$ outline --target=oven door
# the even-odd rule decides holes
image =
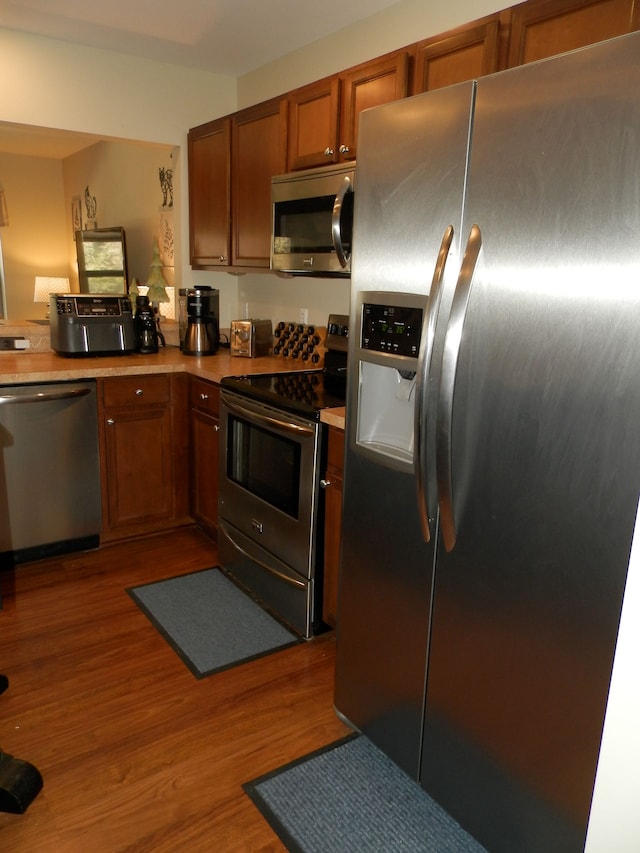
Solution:
[[[308,636],[317,620],[319,587],[315,577],[320,465],[322,448],[320,424],[223,390],[220,399],[220,424],[221,446],[219,476],[219,555],[221,566],[303,636]]]

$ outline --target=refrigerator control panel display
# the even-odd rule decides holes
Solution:
[[[363,306],[361,344],[362,348],[379,352],[389,353],[395,355],[417,358],[419,352],[423,313],[422,308],[366,303]]]

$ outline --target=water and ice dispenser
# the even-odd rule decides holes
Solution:
[[[414,450],[414,428],[416,389],[416,375],[426,297],[414,294],[364,292],[359,295],[359,324],[356,332],[359,336],[356,351],[359,376],[356,385],[357,403],[356,445],[360,451],[375,456],[380,463],[403,467],[413,464]]]

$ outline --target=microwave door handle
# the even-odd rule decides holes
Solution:
[[[462,334],[467,311],[470,293],[482,246],[482,236],[479,227],[474,224],[471,229],[465,250],[454,294],[445,337],[437,418],[436,466],[441,528],[445,550],[450,551],[455,547],[457,537],[455,520],[452,475],[452,424],[455,381],[462,340]]]
[[[426,426],[426,417],[430,417],[427,401],[428,395],[436,325],[440,309],[443,277],[454,234],[453,226],[449,225],[444,233],[436,261],[423,322],[416,380],[417,394],[414,419],[415,451],[415,473],[419,514],[424,541],[428,543],[431,536],[426,488],[427,476],[426,465],[427,455],[426,440],[428,432]]]
[[[349,176],[345,176],[338,192],[335,197],[332,216],[332,240],[340,265],[345,269],[349,260],[346,255],[342,241],[341,228],[341,215],[343,202],[348,192],[353,192],[352,184]]]

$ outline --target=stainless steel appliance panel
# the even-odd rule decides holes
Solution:
[[[269,406],[223,389],[220,396],[221,450],[219,468],[220,565],[265,605],[304,637],[313,636],[321,620],[321,586],[316,577],[318,539],[321,522],[319,482],[323,449],[323,434],[319,421]]]
[[[95,382],[68,382],[1,387],[0,395],[0,554],[5,562],[20,562],[83,547],[98,547],[101,522],[100,483],[96,396]]]
[[[640,130],[638,40],[588,50],[478,82],[464,225],[465,237],[477,224],[478,260],[468,282],[461,277],[450,320],[452,331],[445,346],[438,429],[440,443],[439,474],[443,544],[439,553],[432,627],[422,779],[424,785],[492,850],[583,850],[640,482],[640,417],[637,280],[640,225],[637,176]]]
[[[495,852],[583,851],[640,486],[640,352],[636,345],[640,306],[636,287],[640,265],[640,199],[637,176],[640,159],[640,35],[635,35],[485,78],[474,84],[437,91],[365,112],[361,117],[352,281],[352,313],[362,291],[429,293],[418,365],[414,475],[363,459],[354,439],[362,366],[350,358],[336,683],[336,710],[371,736],[485,846]]]
[[[272,180],[272,224],[271,269],[294,275],[332,276],[349,276],[351,268],[353,209],[355,186],[355,163],[333,165],[275,176]]]
[[[275,555],[265,550],[256,540],[221,519],[219,523],[218,546],[220,565],[224,570],[278,617],[303,637],[310,638],[315,632],[321,619],[320,604],[315,577],[306,578],[293,570]]]
[[[443,274],[452,291],[457,273],[467,152],[474,87],[469,83],[451,90],[434,92],[427,98],[410,98],[362,114],[359,137],[366,140],[358,166],[358,193],[356,197],[352,291],[348,361],[347,444],[344,481],[342,546],[336,672],[335,705],[339,713],[388,752],[414,779],[418,777],[423,719],[436,505],[435,481],[431,488],[431,542],[424,541],[416,494],[415,464],[393,469],[385,456],[372,457],[357,441],[358,399],[361,382],[361,357],[372,360],[360,351],[362,292],[393,291],[419,295],[423,304],[430,290],[436,262],[449,226],[454,232],[447,245]]]
[[[220,515],[248,536],[256,538],[264,549],[274,553],[304,577],[310,577],[313,563],[312,546],[315,540],[314,518],[316,510],[319,452],[319,424],[224,391],[221,395],[220,423],[222,441],[220,484],[221,494]]]

